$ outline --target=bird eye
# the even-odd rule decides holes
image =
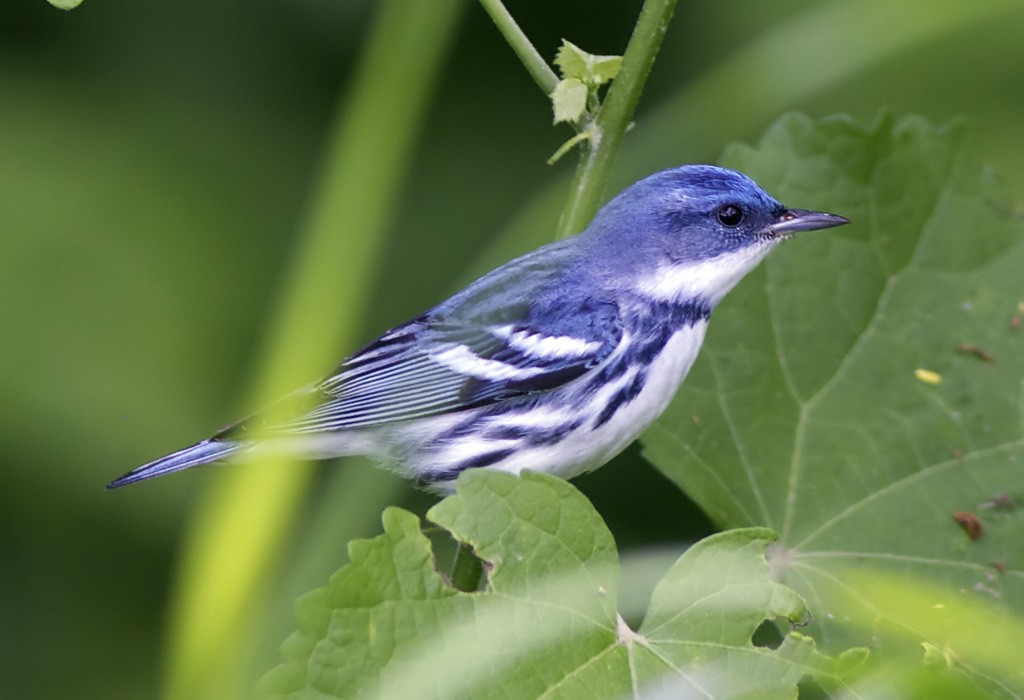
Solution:
[[[744,216],[744,211],[737,206],[732,204],[728,204],[721,207],[717,212],[717,219],[725,226],[730,227],[734,227],[740,224]]]

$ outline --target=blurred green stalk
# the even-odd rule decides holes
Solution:
[[[459,0],[387,0],[382,3],[354,81],[338,111],[301,244],[270,328],[271,332],[248,406],[267,405],[327,370],[349,345],[368,306],[370,283],[382,266],[383,245],[428,103],[436,88],[442,61],[454,35],[462,5]],[[265,458],[245,469],[213,471],[213,483],[190,520],[184,540],[169,624],[166,696],[172,699],[248,697],[252,693],[244,670],[256,631],[252,620],[274,575],[281,550],[310,484],[311,470],[283,457]]]

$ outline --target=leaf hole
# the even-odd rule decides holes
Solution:
[[[423,534],[427,536],[431,545],[433,569],[451,586],[465,593],[489,589],[489,578],[493,566],[480,558],[468,546],[460,550],[459,544],[448,531],[438,527],[423,528]],[[462,559],[457,564],[457,557]]]
[[[752,642],[754,646],[775,650],[783,643],[783,636],[775,622],[770,620],[764,620],[757,628],[752,636]]]

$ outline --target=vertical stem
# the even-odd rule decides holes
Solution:
[[[553,91],[558,81],[558,77],[530,41],[500,0],[480,0],[481,4],[508,43],[517,55],[537,84],[548,95]]]
[[[368,307],[369,283],[380,267],[387,232],[404,177],[411,162],[412,149],[460,15],[461,0],[390,0],[381,3],[360,65],[333,124],[321,174],[300,245],[274,317],[249,405],[266,405],[330,367],[343,346],[352,346],[354,328]],[[259,609],[287,536],[310,485],[311,470],[272,455],[244,470],[216,470],[185,534],[169,619],[166,695],[169,699],[207,697],[228,699],[252,696],[244,670],[253,648],[255,610]]]
[[[572,190],[558,226],[558,237],[562,238],[578,232],[587,225],[599,206],[611,166],[633,114],[675,8],[676,0],[645,0],[635,28],[627,47],[619,73],[612,82],[598,115],[587,129],[591,136],[574,176]]]
[[[459,542],[456,550],[451,573],[451,583],[458,590],[466,592],[474,592],[478,589],[483,570],[482,563],[476,556],[469,545]]]

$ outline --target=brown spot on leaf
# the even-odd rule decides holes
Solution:
[[[972,540],[977,540],[983,535],[983,527],[981,521],[972,513],[965,511],[954,511],[953,518],[964,530]]]
[[[959,354],[972,355],[985,362],[994,362],[995,357],[978,346],[969,344],[959,344],[956,349]]]

